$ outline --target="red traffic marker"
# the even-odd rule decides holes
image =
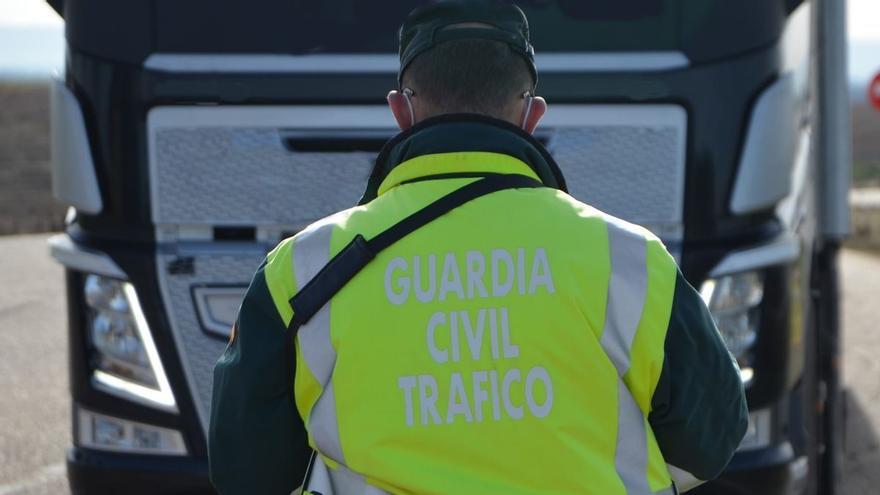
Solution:
[[[880,110],[880,73],[878,73],[871,82],[868,86],[868,98],[870,102],[876,109]]]

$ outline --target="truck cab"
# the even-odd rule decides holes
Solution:
[[[152,0],[49,0],[66,21],[67,53],[65,74],[52,87],[52,142],[55,195],[70,206],[65,233],[51,239],[51,252],[66,268],[73,437],[67,469],[73,493],[214,493],[207,478],[206,440],[214,364],[224,349],[244,291],[265,254],[279,242],[315,220],[357,203],[378,151],[397,131],[383,96],[397,85],[397,29],[407,12],[424,1],[369,2],[365,0],[227,2]],[[848,182],[846,96],[842,2],[827,0],[632,0],[620,1],[525,0],[517,2],[529,16],[540,76],[538,91],[551,106],[536,134],[559,163],[573,196],[604,211],[649,228],[661,238],[712,311],[725,342],[740,365],[750,411],[749,430],[724,476],[696,491],[719,494],[834,493],[839,407],[836,259],[839,241],[848,228],[846,193]]]

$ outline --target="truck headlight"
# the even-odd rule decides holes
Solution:
[[[711,312],[720,333],[729,350],[739,363],[744,384],[750,382],[753,376],[751,351],[756,340],[760,319],[760,305],[763,299],[764,287],[762,273],[752,271],[723,276],[705,281],[700,290],[701,295]]]
[[[176,404],[134,288],[130,283],[97,275],[87,275],[84,284],[85,301],[88,307],[88,336],[93,349],[93,382],[95,386],[109,393],[165,410],[176,411]]]

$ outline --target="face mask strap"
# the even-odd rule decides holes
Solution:
[[[520,127],[526,130],[528,120],[533,106],[534,98],[529,90],[523,93],[522,98],[526,100],[526,107],[523,116],[522,122]]]
[[[415,125],[415,118],[413,105],[411,99],[414,95],[414,91],[409,88],[405,88],[401,91],[407,103],[408,108],[410,115],[411,120],[410,121],[410,125]]]

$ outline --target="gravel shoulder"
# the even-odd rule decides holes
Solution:
[[[843,367],[844,381],[847,387],[847,423],[843,469],[843,494],[859,494],[876,493],[880,480],[880,443],[877,436],[880,431],[880,341],[880,328],[877,324],[880,319],[880,256],[866,252],[849,250],[845,251],[841,259],[841,279],[843,291],[844,360]]]
[[[49,159],[49,111],[48,86],[44,84],[0,82],[0,235],[9,234],[60,230],[63,226],[65,207],[56,202],[51,193],[51,177]]]

